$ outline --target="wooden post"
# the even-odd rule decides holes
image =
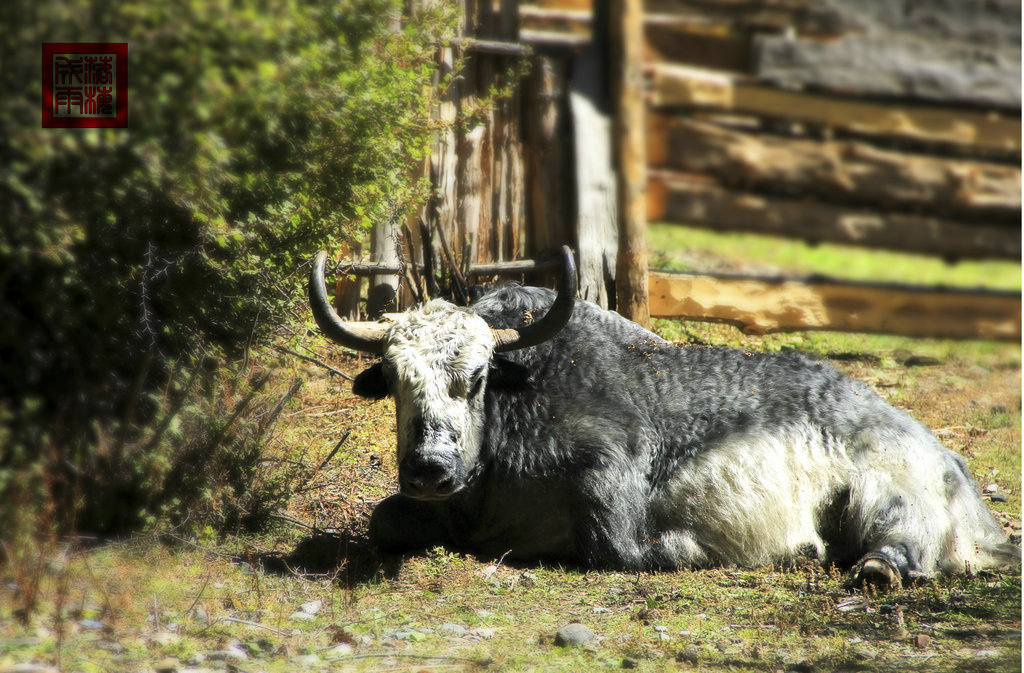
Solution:
[[[399,279],[397,275],[386,274],[370,276],[367,300],[367,312],[370,318],[375,319],[387,312],[394,312],[398,310],[398,297]],[[399,235],[396,223],[390,218],[386,221],[376,222],[371,232],[371,261],[375,263],[398,265],[397,241]]]
[[[614,117],[613,129],[618,200],[619,243],[616,278],[616,308],[620,314],[646,327],[650,324],[646,246],[646,172],[645,101],[642,67],[643,51],[643,0],[610,0],[608,28],[611,58],[609,64]]]
[[[610,17],[608,4],[601,2],[593,7],[593,39],[574,56],[570,69],[569,107],[573,133],[575,190],[576,241],[580,296],[605,308],[616,309],[615,272],[618,248],[617,181],[615,165],[613,106],[610,91],[609,61]]]

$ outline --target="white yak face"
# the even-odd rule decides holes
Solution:
[[[483,438],[484,392],[495,341],[490,328],[479,316],[440,300],[433,300],[419,309],[401,315],[386,333],[382,369],[388,392],[395,398],[397,429],[397,452],[400,490],[406,495],[421,499],[444,499],[462,489],[469,472],[476,463]]]

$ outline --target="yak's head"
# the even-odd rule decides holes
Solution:
[[[461,490],[479,455],[484,434],[484,398],[491,377],[509,378],[515,366],[499,356],[502,352],[534,346],[553,337],[567,323],[572,314],[576,290],[575,267],[570,250],[564,246],[562,282],[553,306],[540,320],[515,329],[494,329],[474,312],[437,299],[395,317],[389,324],[346,323],[336,313],[329,302],[324,285],[325,251],[316,256],[309,282],[310,299],[314,317],[325,335],[344,346],[382,356],[383,360],[358,375],[352,387],[356,394],[376,400],[391,394],[395,400],[400,491],[408,496],[426,500],[444,499]]]

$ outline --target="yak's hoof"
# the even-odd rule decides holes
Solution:
[[[854,585],[861,588],[869,587],[880,592],[887,592],[901,589],[902,584],[900,574],[893,564],[886,559],[876,556],[870,556],[862,560],[854,575]]]

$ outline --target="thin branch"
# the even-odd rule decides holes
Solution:
[[[332,373],[349,381],[354,381],[354,377],[349,376],[349,375],[319,359],[299,353],[293,350],[280,346],[274,346],[274,349],[282,353],[291,355],[303,360],[310,362],[328,370]]]
[[[327,457],[323,460],[314,473],[314,474],[319,473],[336,454],[339,450],[344,442],[347,440],[351,433],[351,428],[344,433],[344,434]]]

